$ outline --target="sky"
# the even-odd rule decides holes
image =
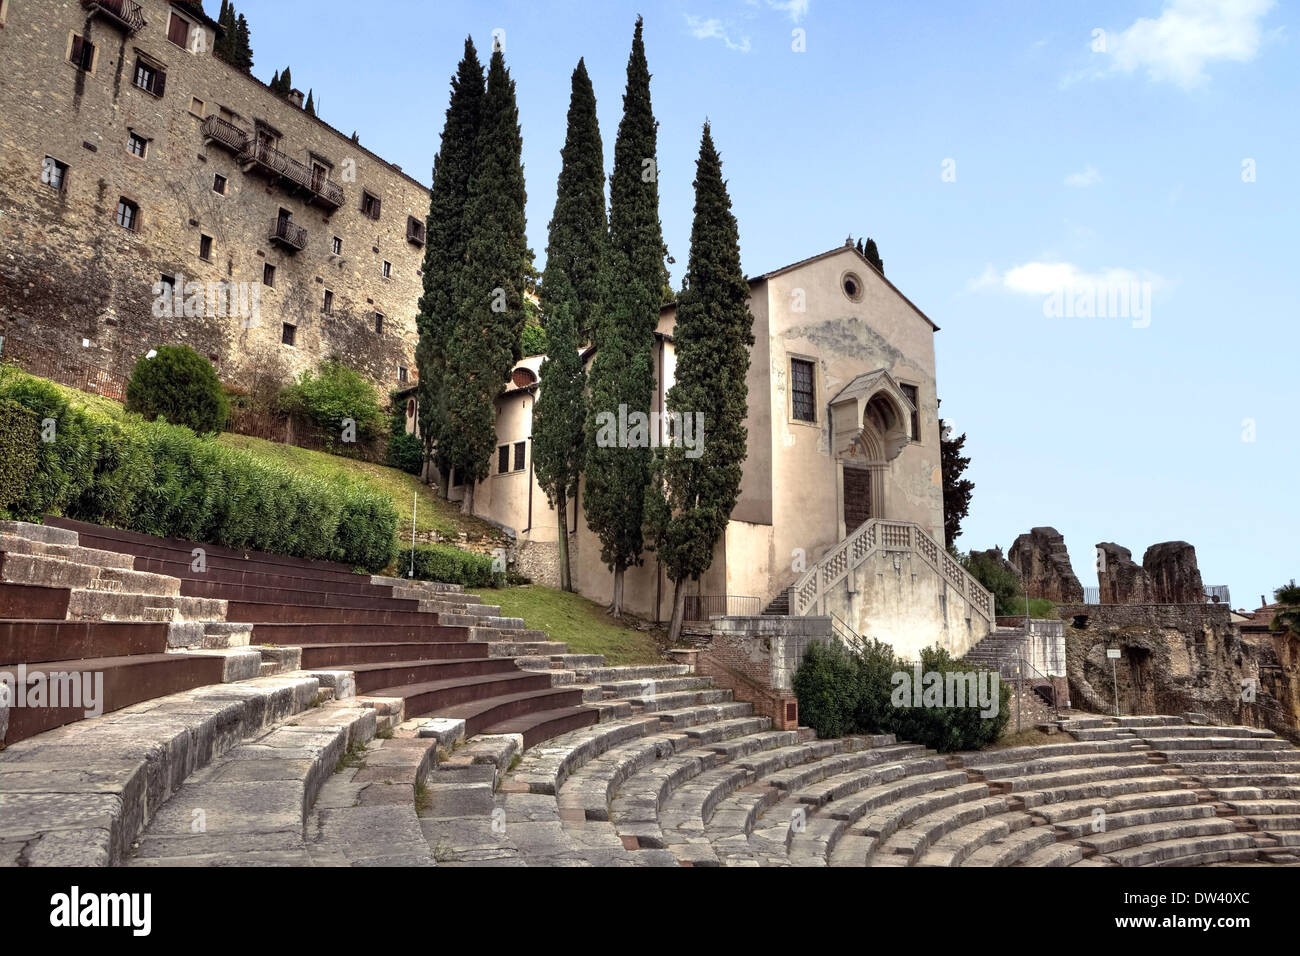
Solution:
[[[1183,539],[1195,545],[1204,583],[1230,586],[1233,606],[1251,608],[1300,571],[1300,445],[1296,430],[1300,192],[1300,61],[1293,4],[1264,0],[1108,0],[884,2],[873,0],[613,0],[444,3],[243,0],[259,79],[290,63],[296,87],[312,88],[321,117],[427,184],[438,147],[451,76],[469,34],[485,60],[498,30],[517,89],[528,192],[528,237],[542,267],[573,68],[583,56],[594,83],[609,170],[634,20],[642,13],[659,135],[660,214],[678,285],[689,253],[693,177],[702,124],[710,120],[739,225],[743,268],[754,276],[839,245],[850,235],[875,238],[890,280],[942,328],[935,339],[941,415],[964,434],[975,490],[959,549],[1004,548],[1032,526],[1051,525],[1063,534],[1082,584],[1096,585],[1093,546],[1111,540],[1141,555],[1154,542]]]

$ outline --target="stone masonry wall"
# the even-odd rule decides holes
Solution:
[[[731,690],[736,699],[752,703],[759,715],[771,717],[775,729],[790,729],[798,725],[797,705],[792,688],[792,680],[808,646],[813,642],[834,640],[830,619],[825,617],[755,617],[721,617],[713,621],[710,642],[700,650],[696,663],[698,673],[713,678],[716,686]]]
[[[293,374],[335,354],[388,389],[399,384],[399,367],[412,372],[423,249],[406,238],[407,216],[427,216],[427,188],[215,56],[180,47],[167,39],[169,2],[142,0],[146,25],[132,35],[74,0],[10,3],[0,37],[0,228],[0,334],[7,337],[5,352],[22,343],[124,373],[148,347],[184,342],[215,361],[223,380],[239,384],[250,364],[269,357]],[[241,167],[233,151],[202,136],[204,116],[222,115],[247,132],[259,121],[279,134],[277,148],[300,163],[323,162],[343,191],[344,204],[335,211],[303,191]],[[259,323],[248,329],[238,317],[155,317],[153,288],[164,274],[201,282],[231,281],[258,284],[261,294]],[[268,240],[268,231],[283,207],[307,233],[307,247],[294,253]],[[142,56],[167,74],[162,96],[155,96],[132,82]],[[67,61],[73,33],[95,44],[94,68],[87,73]],[[139,203],[139,229],[127,232],[113,220],[120,196]],[[61,190],[41,182],[47,155],[69,167]],[[361,211],[363,189],[381,199],[379,220]],[[126,148],[131,131],[149,141],[143,159]],[[267,262],[277,266],[273,287],[260,287]],[[296,326],[295,345],[280,344],[285,322]],[[212,237],[211,256],[200,259],[200,236]],[[322,314],[325,289],[333,291],[333,314]],[[217,174],[227,179],[225,196],[213,191]],[[383,331],[376,331],[376,312],[384,314]],[[333,254],[333,238],[342,240],[342,254]]]

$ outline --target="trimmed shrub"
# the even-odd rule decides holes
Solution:
[[[846,649],[838,642],[810,644],[792,682],[799,703],[800,719],[823,737],[836,737],[851,733],[893,733],[900,739],[922,744],[941,752],[979,749],[999,739],[1010,717],[1010,687],[999,680],[996,712],[985,718],[977,698],[959,706],[945,699],[942,705],[915,706],[910,685],[915,678],[914,664],[898,659],[889,644],[873,640],[854,652]],[[928,675],[936,674],[944,687],[964,674],[980,674],[978,669],[953,660],[945,650],[936,646],[921,652],[920,667],[924,689]],[[985,675],[985,687],[991,689],[991,677]],[[896,679],[900,673],[908,676],[907,683]]]
[[[422,442],[414,435],[402,431],[394,432],[388,443],[387,454],[387,465],[415,475],[420,474],[424,461],[424,452]]]
[[[7,514],[6,509],[24,495],[38,466],[40,434],[39,419],[30,409],[10,400],[1,400],[0,405],[0,515]]]
[[[170,424],[188,427],[198,434],[217,433],[225,428],[229,418],[229,401],[211,363],[187,346],[160,346],[152,359],[141,356],[136,363],[127,384],[126,393],[126,410],[138,413],[148,421],[160,416]]]
[[[416,579],[462,585],[468,587],[500,587],[504,582],[504,574],[493,570],[494,559],[490,556],[461,550],[450,546],[438,545],[417,545],[415,550],[414,575]],[[397,563],[397,573],[404,577],[411,568],[411,547],[399,548]]]
[[[356,442],[366,442],[383,434],[385,422],[375,387],[365,377],[334,359],[323,361],[316,372],[308,371],[302,373],[297,382],[284,388],[280,393],[279,406],[284,412],[307,420],[319,430],[321,438],[332,452],[339,445],[352,444],[341,442],[347,418],[356,423]]]
[[[373,572],[383,569],[392,559],[398,517],[389,499],[370,491],[301,474],[267,463],[182,427],[133,419],[121,424],[72,406],[52,383],[20,374],[0,374],[0,399],[30,410],[36,421],[53,417],[55,442],[38,442],[36,468],[8,509],[13,516],[32,521],[53,513],[147,533],[314,559],[338,561]]]

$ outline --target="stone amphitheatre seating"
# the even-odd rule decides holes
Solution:
[[[685,665],[610,667],[598,656],[577,654],[451,587],[356,575],[338,566],[205,547],[206,571],[191,571],[194,545],[53,520],[48,526],[0,525],[0,647],[13,662],[116,672],[104,717],[67,714],[38,721],[11,707],[6,750],[0,753],[0,864],[260,865],[961,866],[1130,866],[1300,862],[1300,751],[1266,730],[1198,725],[1179,717],[1073,718],[1058,722],[1059,743],[943,756],[884,734],[817,741],[807,729],[780,730]]]

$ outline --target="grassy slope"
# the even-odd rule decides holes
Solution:
[[[328,479],[349,482],[362,481],[391,499],[399,517],[398,538],[410,542],[413,494],[419,495],[416,525],[417,533],[434,531],[453,540],[463,531],[469,541],[496,540],[502,537],[498,530],[480,519],[462,515],[458,505],[445,501],[415,476],[396,469],[242,435],[222,433],[217,440],[231,447],[238,448],[271,463]],[[120,421],[128,417],[121,404],[110,399],[86,393],[53,382],[72,403],[99,415]]]
[[[503,616],[522,617],[529,627],[546,630],[552,640],[567,642],[572,654],[605,654],[608,664],[654,664],[662,662],[654,631],[642,631],[609,617],[604,607],[579,595],[536,585],[528,585],[501,589],[479,589],[472,592],[481,596],[485,604],[500,604]]]

